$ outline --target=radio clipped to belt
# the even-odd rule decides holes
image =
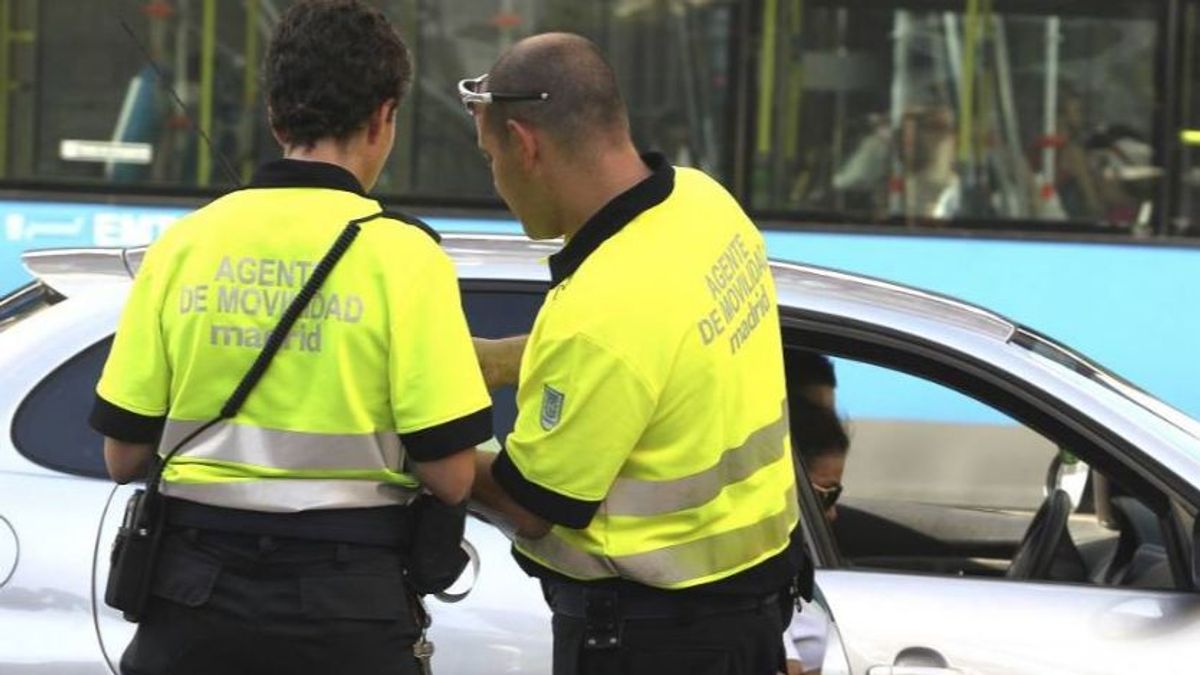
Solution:
[[[361,224],[383,216],[382,212],[350,221],[316,267],[312,275],[286,310],[253,363],[217,416],[184,438],[165,454],[161,462],[156,463],[147,479],[145,488],[136,490],[127,502],[124,517],[113,544],[110,570],[105,591],[105,604],[122,611],[125,620],[137,623],[143,615],[150,592],[151,582],[164,530],[166,505],[161,493],[162,473],[169,462],[183,447],[215,424],[234,417],[265,372],[272,359],[282,346],[295,322],[361,230]]]

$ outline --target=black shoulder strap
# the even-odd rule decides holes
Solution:
[[[268,337],[264,346],[217,416],[179,441],[154,468],[147,480],[147,496],[152,497],[158,493],[161,486],[162,472],[170,461],[186,444],[217,423],[235,416],[253,389],[264,375],[273,358],[282,346],[295,322],[358,235],[362,224],[385,216],[384,211],[349,221],[335,242],[316,266],[311,276],[288,307]]]
[[[432,227],[420,219],[400,211],[392,209],[382,212],[383,217],[400,221],[418,228],[424,232],[436,242],[441,243],[441,235]]]

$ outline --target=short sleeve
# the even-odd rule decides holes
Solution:
[[[583,334],[548,343],[527,346],[526,365],[517,398],[518,415],[513,432],[508,436],[506,449],[498,456],[492,470],[498,483],[524,508],[552,523],[578,529],[587,527],[648,423],[656,401],[644,379],[622,358]]]
[[[112,347],[96,389],[97,396],[89,420],[92,427],[103,435],[127,442],[152,443],[157,441],[164,425],[169,405],[171,370],[166,351],[161,319],[162,305],[168,279],[161,261],[161,248],[150,246],[134,279],[115,334]]]
[[[429,244],[433,250],[424,268],[405,289],[388,290],[408,294],[404,301],[395,304],[403,309],[389,316],[390,345],[389,366],[390,393],[395,426],[410,457],[417,461],[437,460],[487,441],[492,435],[491,404],[465,318],[454,268],[448,257],[433,244]]]

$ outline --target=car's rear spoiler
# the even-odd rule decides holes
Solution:
[[[130,263],[140,262],[140,257],[143,249],[103,248],[62,248],[33,250],[22,253],[22,263],[32,276],[58,293],[67,297],[100,284],[124,283],[132,278],[135,267]]]

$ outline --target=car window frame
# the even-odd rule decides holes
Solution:
[[[1172,501],[1181,501],[1196,509],[1200,504],[1195,495],[1168,494],[1153,486],[1145,476],[1158,467],[1147,466],[1141,451],[1107,429],[1094,424],[1086,415],[1042,389],[1027,387],[1025,382],[974,356],[883,326],[781,305],[780,309],[784,348],[804,348],[893,370],[947,387],[999,411],[1051,440],[1060,441],[1069,438],[1071,447],[1086,448],[1083,460],[1121,474],[1126,483],[1133,484],[1133,492],[1150,506],[1157,515],[1169,556],[1173,580],[1178,589],[1196,590],[1190,575],[1190,536],[1171,507]],[[829,524],[813,515],[822,512],[802,466],[796,467],[806,540],[818,568],[849,569],[837,550]],[[517,292],[543,296],[551,287],[544,280],[467,278],[460,280],[460,292]],[[1098,453],[1108,461],[1097,463],[1092,461]]]
[[[1120,475],[1128,490],[1148,505],[1158,518],[1169,558],[1176,590],[1198,590],[1189,571],[1191,547],[1171,503],[1178,500],[1197,507],[1196,495],[1168,494],[1153,485],[1147,477],[1160,467],[1151,467],[1140,450],[1052,394],[1033,386],[973,355],[881,325],[793,307],[780,306],[784,349],[805,349],[897,371],[952,389],[1000,412],[1049,439],[1079,449],[1081,458],[1093,467]],[[816,498],[806,479],[799,484],[799,493],[808,495],[802,512],[813,535],[812,546],[817,568],[854,571],[838,553],[831,529],[814,505]],[[912,571],[871,569],[875,572],[920,575]],[[1071,584],[1054,581],[1028,580],[1033,583]]]

